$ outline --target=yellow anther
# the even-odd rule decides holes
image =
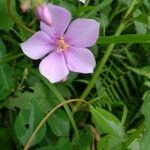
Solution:
[[[58,51],[59,52],[66,51],[67,50],[69,46],[65,41],[63,37],[60,37],[60,38],[57,43]]]

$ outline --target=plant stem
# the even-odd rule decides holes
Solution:
[[[51,115],[58,109],[63,106],[65,107],[66,105],[67,104],[78,101],[78,99],[73,99],[75,100],[70,100],[62,102],[55,107],[50,111],[48,113],[42,120],[32,134],[30,138],[24,148],[24,150],[28,150],[30,146],[36,135],[41,128],[46,122]],[[87,104],[89,104],[84,100],[79,100],[81,101]]]

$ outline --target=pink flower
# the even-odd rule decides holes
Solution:
[[[48,5],[44,4],[40,4],[42,5],[38,5],[36,8],[36,14],[40,21],[41,21],[49,25],[52,25],[52,19],[51,14],[49,10]]]
[[[36,60],[39,59],[43,59],[39,66],[40,73],[45,77],[52,83],[62,81],[69,73],[69,71],[87,74],[88,73],[92,73],[95,66],[95,59],[93,55],[86,47],[90,47],[95,44],[98,38],[99,34],[99,30],[100,24],[94,20],[90,19],[84,19],[80,18],[75,20],[69,25],[71,18],[70,13],[64,8],[49,4],[48,8],[52,18],[53,24],[52,26],[49,26],[43,22],[41,22],[40,27],[41,31],[36,32],[33,36],[23,43],[21,45],[23,52],[29,57]]]

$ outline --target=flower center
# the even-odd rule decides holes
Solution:
[[[68,50],[69,45],[65,42],[64,37],[60,37],[60,38],[57,43],[58,51],[59,52],[64,52]]]

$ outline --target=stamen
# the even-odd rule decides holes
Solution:
[[[58,51],[59,52],[64,52],[68,50],[69,45],[65,42],[64,37],[60,37],[60,38],[57,43]]]

